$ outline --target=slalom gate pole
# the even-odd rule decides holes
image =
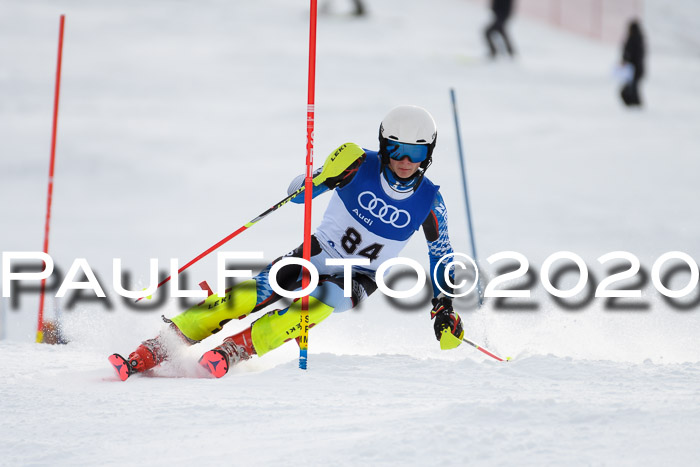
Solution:
[[[315,115],[315,81],[316,47],[317,5],[317,0],[310,0],[309,56],[308,65],[308,90],[307,113],[307,133],[306,156],[305,202],[303,254],[303,259],[310,261],[311,239],[311,223],[313,188],[313,146]],[[301,333],[299,339],[299,367],[303,370],[307,370],[308,344],[309,318],[308,312],[309,296],[305,294],[302,298],[301,314]],[[303,267],[302,284],[302,289],[306,289],[310,281],[310,276],[307,269]]]
[[[464,199],[465,199],[467,221],[470,238],[472,254],[474,260],[478,266],[478,261],[475,243],[475,238],[473,230],[470,206],[467,186],[466,171],[466,164],[464,160],[464,156],[462,146],[461,134],[456,101],[456,96],[454,88],[450,88],[450,92],[456,130],[459,156]],[[477,284],[478,302],[479,308],[483,303],[483,293],[480,278],[478,278]],[[476,272],[478,276],[478,270]]]
[[[473,347],[491,357],[498,361],[510,361],[511,359],[510,357],[504,358],[500,357],[481,346],[477,344],[466,338],[463,338],[462,340]]]
[[[57,127],[60,87],[63,43],[65,19],[65,15],[60,15],[59,34],[56,77],[55,82],[55,87],[52,130],[51,148],[47,200],[47,205],[44,234],[43,252],[48,254],[52,199],[56,149]],[[40,295],[40,299],[37,324],[36,342],[39,343],[43,342],[43,337],[45,294],[46,278],[41,280]]]

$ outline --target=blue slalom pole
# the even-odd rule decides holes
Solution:
[[[463,153],[460,127],[457,109],[456,98],[454,88],[450,88],[450,92],[456,129],[459,157],[461,171],[463,191],[466,207],[466,214],[471,244],[472,256],[476,263],[478,264],[478,260],[475,243],[475,238],[472,226],[472,222],[470,206],[467,186],[466,171],[466,166]],[[483,296],[480,278],[477,283],[478,301],[480,307],[483,303]]]

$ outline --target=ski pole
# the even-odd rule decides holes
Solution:
[[[327,180],[338,176],[353,163],[364,155],[364,151],[359,146],[349,143],[344,145],[335,152],[330,154],[327,158],[320,174],[313,178],[313,185],[318,186]],[[301,193],[307,188],[304,184],[301,187],[250,221],[209,248],[180,268],[177,272],[178,275],[186,269],[223,245],[235,237],[287,203],[293,198]],[[156,289],[159,288],[170,280],[172,276],[169,276],[157,285]],[[135,301],[138,302],[145,297],[140,297]]]
[[[510,361],[512,357],[506,357],[505,359],[496,355],[483,347],[477,344],[466,338],[462,338],[462,340],[472,346],[478,350],[495,359],[499,361]]]
[[[255,218],[221,240],[178,269],[177,273],[178,275],[195,263],[211,253],[232,239],[245,230],[249,228],[288,202],[293,198],[305,190],[305,186],[303,186],[276,204],[259,215]],[[170,280],[173,276],[168,276],[156,286],[159,288]],[[135,301],[138,302],[145,297],[140,297]]]
[[[470,236],[472,255],[476,263],[478,261],[477,257],[474,232],[473,231],[471,213],[468,193],[466,175],[466,169],[462,147],[461,134],[458,116],[455,91],[451,87],[450,92],[456,129],[459,157],[461,170],[463,193],[465,199],[468,228]],[[479,308],[483,303],[483,296],[481,282],[479,279],[477,283],[478,302]]]

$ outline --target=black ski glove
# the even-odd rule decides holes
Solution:
[[[440,340],[443,329],[448,328],[453,335],[459,338],[461,338],[463,331],[462,323],[460,317],[453,311],[451,298],[445,296],[441,294],[439,297],[432,299],[433,308],[431,312],[431,319],[434,319],[434,330],[438,341]]]

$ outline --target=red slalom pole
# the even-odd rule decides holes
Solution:
[[[54,175],[56,146],[58,113],[59,103],[61,72],[63,43],[65,19],[65,15],[60,15],[58,51],[54,101],[52,134],[50,162],[47,201],[47,205],[44,234],[43,252],[48,254],[50,224],[52,200]],[[39,343],[43,342],[43,316],[45,300],[45,291],[46,279],[42,279],[41,283],[36,342]]]
[[[306,173],[305,182],[305,199],[303,259],[310,261],[311,238],[311,223],[313,188],[313,146],[315,115],[315,81],[316,47],[317,5],[317,0],[310,0],[310,24],[309,47],[308,92],[307,115]],[[309,295],[302,297],[301,318],[301,332],[299,340],[300,353],[299,360],[299,368],[307,370],[309,320],[308,309]],[[303,268],[302,289],[304,289],[309,285],[310,279],[308,271]]]

